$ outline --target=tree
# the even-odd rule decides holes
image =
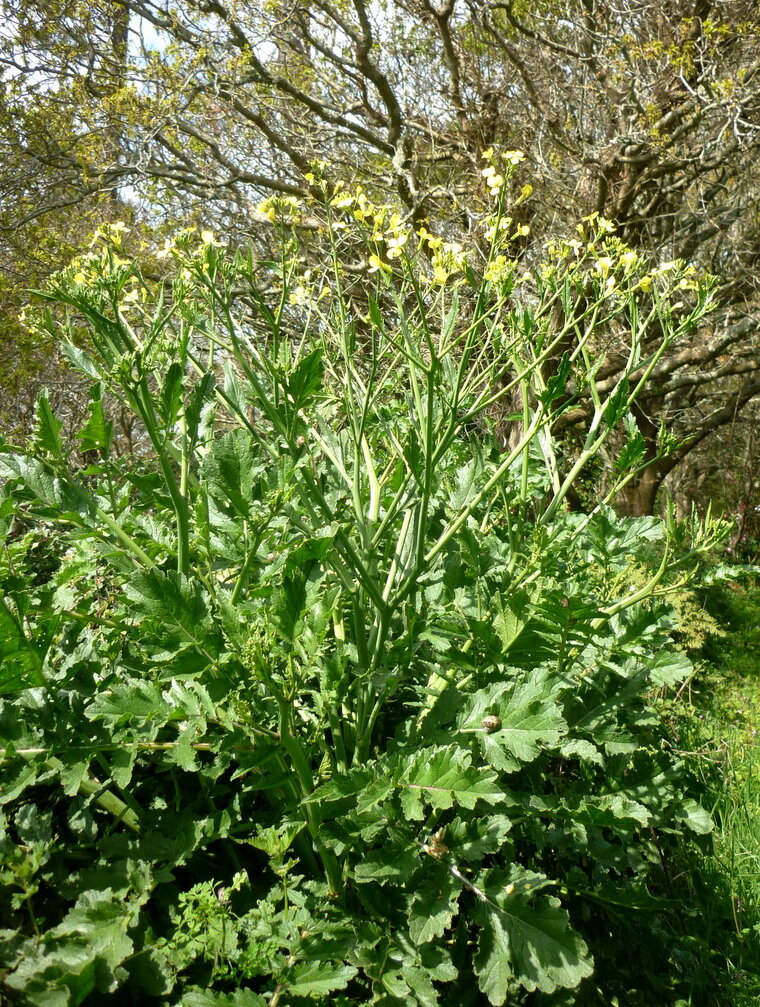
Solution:
[[[223,3],[219,0],[99,0],[83,24],[78,5],[61,2],[50,23],[50,5],[33,0],[14,0],[17,27],[2,56],[15,90],[40,102],[52,99],[38,84],[42,71],[59,84],[56,101],[78,102],[67,146],[57,135],[55,117],[49,133],[67,153],[43,158],[47,197],[34,208],[39,213],[62,197],[74,168],[98,192],[117,190],[142,204],[151,221],[195,218],[219,227],[238,241],[266,242],[266,217],[256,208],[267,195],[321,197],[314,166],[329,191],[349,180],[398,203],[405,216],[451,238],[477,230],[489,197],[481,154],[487,147],[527,152],[525,174],[542,198],[522,201],[515,223],[521,231],[509,254],[531,259],[545,243],[569,233],[579,219],[594,213],[613,222],[621,239],[656,265],[679,258],[721,276],[721,309],[698,335],[684,339],[660,365],[636,418],[653,465],[623,503],[632,514],[650,511],[662,479],[760,394],[757,336],[760,302],[754,268],[760,254],[757,154],[760,137],[760,24],[748,0],[672,0],[664,4],[575,0],[566,4],[484,0],[327,0]],[[612,353],[599,374],[599,382],[614,381],[622,363]],[[583,401],[567,414],[568,428],[587,414]],[[666,427],[676,448],[664,458],[660,433]]]
[[[32,5],[6,4],[5,73],[0,97],[0,146],[3,156],[2,185],[0,203],[0,286],[3,296],[0,312],[0,354],[3,376],[2,426],[10,434],[28,429],[39,389],[47,386],[52,403],[75,425],[84,407],[54,345],[40,342],[38,332],[24,325],[23,316],[29,290],[44,286],[52,272],[63,267],[83,248],[103,219],[135,219],[135,210],[122,200],[118,187],[120,147],[118,122],[108,111],[118,89],[118,68],[125,69],[128,16],[124,8],[115,7],[109,12],[62,3],[47,5],[44,20]],[[74,17],[79,19],[81,39],[74,34]]]

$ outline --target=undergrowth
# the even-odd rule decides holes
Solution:
[[[704,593],[705,614],[719,622],[721,634],[709,636],[703,647],[700,671],[671,705],[671,728],[704,806],[711,811],[716,826],[703,851],[681,851],[677,861],[684,901],[693,921],[692,947],[714,971],[717,979],[711,1002],[728,1007],[758,1007],[760,996],[760,587],[720,586]]]

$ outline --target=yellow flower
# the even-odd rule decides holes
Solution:
[[[671,260],[660,264],[655,270],[653,270],[654,275],[663,275],[676,269],[678,265],[677,261]]]
[[[400,257],[403,251],[403,247],[407,242],[409,234],[401,232],[387,240],[387,247],[386,254],[389,260]]]
[[[491,218],[491,224],[484,233],[486,240],[493,241],[496,237],[501,238],[504,236],[503,232],[507,231],[510,227],[512,223],[512,217],[507,216],[498,220],[498,224]]]
[[[613,260],[608,256],[603,256],[596,260],[594,267],[603,277],[607,277],[613,265]]]
[[[375,254],[371,254],[369,257],[369,272],[373,273],[378,271],[382,271],[392,273],[392,267],[388,264],[384,262]]]
[[[520,150],[511,150],[502,152],[501,157],[511,165],[516,166],[525,160],[525,153]]]
[[[498,255],[489,263],[484,274],[485,278],[488,282],[497,282],[512,274],[514,263],[507,260],[506,255]]]
[[[435,251],[440,248],[443,242],[443,239],[430,233],[424,226],[421,226],[417,233],[420,239],[420,244],[426,243],[428,247]]]
[[[626,270],[635,267],[639,261],[639,256],[634,250],[628,250],[620,255],[620,263]]]
[[[354,206],[357,202],[357,195],[347,191],[341,191],[343,188],[343,183],[337,183],[335,187],[334,194],[330,201],[330,206],[341,209]],[[357,194],[361,197],[361,190]]]
[[[533,191],[533,186],[530,184],[525,184],[522,188],[520,195],[513,205],[517,206],[524,201],[529,198]]]
[[[266,217],[270,222],[274,222],[276,216],[274,207],[271,199],[266,199],[256,205],[255,212],[259,213]]]

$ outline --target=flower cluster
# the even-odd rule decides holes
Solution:
[[[434,285],[442,285],[446,283],[450,276],[463,272],[466,264],[466,254],[461,244],[454,241],[448,241],[431,233],[424,226],[417,231],[420,248],[427,247],[431,253],[431,262],[433,273],[431,280]]]
[[[123,246],[123,236],[132,229],[123,221],[102,223],[94,232],[89,242],[89,251],[74,258],[68,268],[58,275],[70,282],[78,293],[99,296],[111,291],[118,291],[121,305],[128,306],[144,299],[144,294],[132,267],[131,259],[127,258]]]
[[[661,295],[675,290],[696,291],[701,286],[696,277],[696,268],[677,260],[665,261],[653,267],[647,263],[643,256],[615,235],[615,224],[594,212],[582,220],[577,226],[579,237],[550,242],[547,248],[549,260],[542,269],[542,278],[547,279],[559,272],[582,278],[590,278],[599,282],[602,294],[607,297],[618,291],[621,286],[631,293],[648,293],[655,290]]]
[[[292,226],[302,221],[304,202],[294,195],[274,195],[260,202],[255,208],[255,212],[268,219],[271,223]]]
[[[481,156],[487,163],[481,173],[492,196],[498,196],[503,186],[505,181],[516,167],[525,160],[525,154],[518,150],[511,150],[503,152],[499,155],[499,160],[504,163],[498,165],[493,146],[484,151]]]

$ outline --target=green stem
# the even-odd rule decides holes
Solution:
[[[501,464],[481,489],[466,506],[461,509],[459,514],[446,528],[433,546],[424,557],[425,564],[429,566],[431,562],[441,551],[449,540],[467,520],[484,499],[499,482],[525,447],[532,439],[545,420],[541,407],[535,413],[529,428],[525,432],[520,441]]]
[[[149,569],[156,568],[157,564],[114,519],[100,508],[96,507],[95,513],[98,518],[117,538],[142,565]]]

